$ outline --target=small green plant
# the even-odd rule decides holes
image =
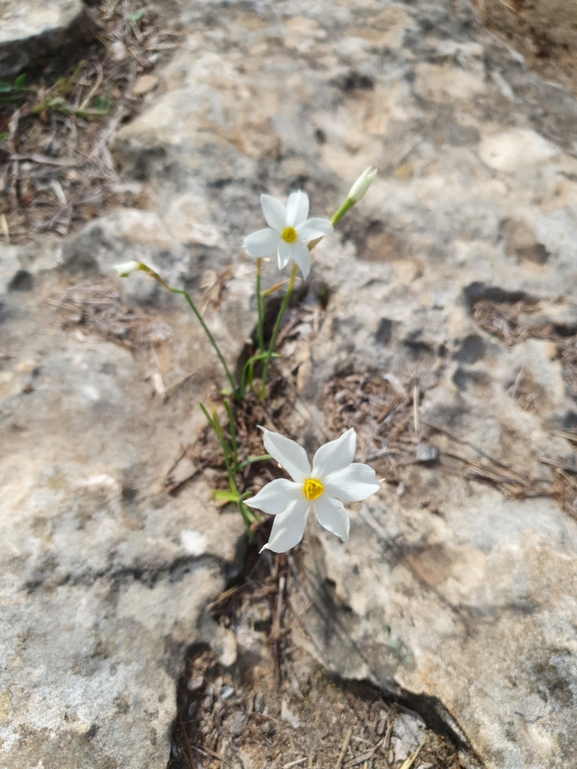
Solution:
[[[8,102],[12,103],[16,101],[25,100],[34,89],[25,86],[25,82],[26,74],[19,75],[12,83],[4,81],[0,81],[0,103],[4,102]]]
[[[264,500],[263,511],[281,513],[279,500],[275,501],[271,511],[267,506],[267,494],[264,489],[249,504],[245,502],[250,493],[240,493],[237,481],[239,475],[249,464],[283,456],[282,466],[299,482],[290,469],[290,456],[272,450],[265,439],[265,447],[269,453],[250,457],[240,463],[235,423],[234,410],[242,404],[248,390],[256,390],[261,400],[265,399],[271,359],[279,356],[274,351],[281,324],[291,296],[299,268],[305,281],[311,269],[311,252],[322,239],[333,232],[335,226],[349,209],[363,198],[377,171],[369,168],[355,182],[344,201],[330,219],[309,218],[309,195],[301,191],[291,193],[287,205],[268,195],[261,195],[261,204],[268,227],[251,234],[245,238],[243,246],[248,255],[256,259],[256,282],[257,324],[255,336],[256,351],[244,364],[237,383],[216,341],[190,295],[187,291],[169,286],[157,271],[141,262],[133,261],[115,266],[120,277],[128,277],[132,272],[143,271],[168,291],[183,296],[203,329],[221,364],[229,386],[222,392],[228,424],[228,436],[224,431],[215,407],[209,412],[203,404],[201,408],[220,444],[230,489],[214,491],[213,498],[237,504],[251,538],[250,526],[259,519],[248,506]],[[339,502],[331,496],[330,484],[325,489],[326,469],[323,464],[317,473],[304,481],[304,492],[299,488],[299,494],[307,504],[298,507],[298,522],[287,521],[288,529],[282,515],[277,517],[269,547],[276,552],[283,552],[301,539],[307,513],[312,506],[324,504],[324,513],[317,512],[320,522],[343,539],[348,535],[348,519]],[[268,347],[264,343],[265,302],[268,295],[282,287],[282,281],[263,291],[261,284],[261,259],[276,251],[279,269],[283,269],[290,260],[294,261],[287,289],[276,317]],[[351,465],[350,473],[358,472],[354,468],[365,468],[354,481],[363,494],[369,487],[375,490],[374,472],[365,465]],[[329,508],[337,511],[338,530],[326,523]],[[342,496],[342,489],[348,485],[343,478],[344,486],[334,485],[343,500],[352,499],[350,489]],[[259,387],[255,389],[255,370],[258,365],[262,370]],[[282,441],[294,444],[290,451],[303,450],[287,438],[276,436]],[[350,450],[337,457],[337,464],[350,455]],[[352,462],[352,454],[343,467]],[[265,436],[277,435],[266,430]],[[347,434],[350,448],[351,443],[352,437]],[[328,443],[324,450],[330,453]],[[279,479],[280,484],[290,483]]]
[[[110,111],[111,102],[108,98],[101,96],[95,96],[92,100],[92,106],[88,107],[83,104],[79,107],[72,106],[63,96],[53,96],[46,94],[32,109],[32,114],[40,114],[46,112],[52,112],[67,115],[73,115],[80,117],[101,116],[106,114]]]
[[[250,495],[250,491],[241,494],[237,486],[236,477],[245,467],[256,462],[271,459],[271,455],[265,454],[258,456],[251,456],[239,464],[235,422],[230,403],[225,400],[224,404],[228,419],[229,429],[229,438],[225,435],[216,410],[213,406],[210,414],[202,403],[200,406],[209,424],[217,436],[220,443],[230,491],[216,490],[212,493],[213,499],[236,504],[243,518],[249,537],[249,541],[252,541],[251,525],[260,519],[245,503],[245,499]]]

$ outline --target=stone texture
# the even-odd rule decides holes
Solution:
[[[158,74],[159,84],[139,117],[119,130],[113,149],[126,178],[144,185],[150,210],[112,212],[67,242],[2,252],[4,349],[13,356],[2,360],[3,425],[11,439],[2,445],[1,473],[8,492],[2,514],[2,601],[9,617],[1,694],[0,767],[37,765],[40,739],[45,769],[63,765],[64,749],[95,767],[156,765],[168,759],[166,736],[174,710],[174,680],[185,644],[212,634],[201,607],[234,566],[240,523],[207,515],[208,484],[199,481],[174,500],[158,492],[159,456],[169,461],[200,423],[194,407],[215,375],[210,353],[188,314],[141,275],[122,284],[127,301],[159,312],[172,327],[170,383],[194,372],[193,389],[179,390],[161,407],[142,375],[149,365],[108,341],[55,333],[45,299],[64,281],[100,280],[115,262],[137,258],[155,263],[171,281],[198,293],[232,262],[220,309],[207,315],[228,355],[235,355],[250,330],[253,266],[239,255],[243,235],[262,226],[258,193],[283,196],[299,186],[310,192],[313,215],[330,215],[353,179],[369,164],[381,170],[367,197],[316,250],[311,281],[328,286],[329,308],[320,333],[303,354],[298,387],[312,417],[306,439],[312,450],[321,438],[323,387],[336,372],[371,370],[403,379],[418,373],[422,392],[421,419],[451,430],[468,459],[480,457],[472,446],[534,478],[551,479],[539,455],[571,459],[573,448],[553,431],[574,423],[576,411],[550,342],[530,338],[508,348],[475,325],[470,306],[476,298],[532,299],[528,323],[552,323],[569,331],[577,326],[576,104],[566,92],[529,74],[518,56],[481,29],[468,3],[438,0],[398,3],[376,0],[285,2],[191,2],[179,9],[183,46]],[[575,765],[577,525],[550,498],[508,499],[496,489],[449,472],[442,459],[456,448],[449,435],[435,434],[441,464],[413,466],[401,496],[390,486],[358,508],[345,546],[312,526],[304,565],[310,608],[296,604],[310,635],[305,642],[332,672],[373,682],[403,697],[460,740],[465,763],[496,769],[546,769]],[[536,407],[525,411],[509,394],[521,371],[531,377]],[[265,280],[278,279],[272,263]]]
[[[178,335],[178,342],[153,345],[167,387],[193,373],[188,385],[173,391],[166,403],[154,396],[153,361],[146,350],[137,353],[79,330],[64,334],[58,327],[63,318],[53,309],[70,279],[69,267],[61,273],[58,243],[46,248],[1,249],[0,263],[8,278],[2,302],[2,370],[0,374],[0,415],[3,437],[0,453],[1,505],[0,600],[2,607],[0,653],[0,767],[44,766],[49,769],[66,766],[121,767],[163,766],[167,762],[171,726],[175,715],[176,687],[187,647],[195,641],[209,641],[230,665],[235,655],[234,643],[211,621],[203,609],[240,567],[244,543],[241,516],[217,513],[210,500],[211,486],[199,477],[173,498],[162,489],[162,481],[183,445],[191,441],[204,422],[198,404],[215,376],[214,361],[203,339],[178,305],[164,304],[162,318]],[[97,287],[104,275],[84,267],[82,285]],[[27,273],[33,290],[15,290],[13,274]],[[131,212],[119,212],[117,219],[131,223]]]
[[[38,57],[54,52],[62,46],[87,40],[94,36],[95,25],[81,0],[52,0],[48,3],[37,0],[0,0],[0,77],[11,77],[35,62]]]

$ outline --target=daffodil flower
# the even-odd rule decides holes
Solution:
[[[302,272],[303,278],[307,278],[310,271],[310,253],[305,242],[328,235],[333,232],[333,227],[329,219],[317,218],[307,219],[309,211],[309,198],[305,192],[299,191],[290,194],[286,208],[283,203],[269,195],[261,194],[261,203],[266,221],[269,227],[252,233],[245,238],[243,246],[248,255],[254,258],[261,258],[277,251],[279,269],[283,269],[291,258],[296,262]]]
[[[264,435],[264,445],[266,450],[287,472],[293,480],[277,479],[269,483],[253,497],[246,500],[247,505],[276,516],[273,525],[269,541],[261,550],[268,549],[278,553],[285,552],[296,545],[302,539],[309,512],[314,509],[318,521],[324,528],[338,536],[343,541],[348,540],[350,521],[341,501],[361,501],[379,490],[374,470],[365,464],[353,463],[356,445],[356,435],[354,429],[349,429],[339,438],[320,447],[315,454],[311,468],[305,450],[297,443],[281,435],[262,428]]]

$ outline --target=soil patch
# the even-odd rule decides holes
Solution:
[[[177,717],[168,769],[229,766],[247,769],[305,767],[408,769],[413,766],[429,769],[461,769],[456,748],[449,740],[429,729],[418,714],[392,701],[372,686],[333,679],[301,648],[293,643],[290,628],[297,622],[290,609],[290,592],[300,589],[296,561],[300,557],[298,547],[293,554],[261,557],[240,584],[225,593],[209,608],[236,637],[240,656],[233,669],[225,670],[210,651],[202,647],[192,650],[179,688]]]
[[[559,360],[561,361],[564,376],[571,396],[577,399],[577,333],[574,329],[538,322],[538,305],[534,300],[526,299],[496,301],[480,298],[472,301],[472,309],[475,322],[486,331],[495,336],[504,344],[509,347],[530,338],[546,339],[555,343]]]
[[[100,32],[98,39],[73,60],[51,57],[40,70],[26,72],[9,82],[0,82],[0,242],[19,244],[30,241],[42,233],[65,235],[108,208],[125,205],[143,207],[146,203],[142,186],[134,182],[123,182],[117,174],[107,145],[120,124],[134,117],[146,93],[156,88],[157,80],[152,73],[164,49],[175,47],[175,34],[163,28],[158,18],[139,0],[123,2],[102,2],[99,7]]]
[[[538,305],[532,300],[522,298],[515,301],[495,301],[487,299],[478,299],[472,302],[472,310],[475,321],[481,328],[498,338],[502,343],[509,347],[530,338],[551,340],[556,346],[558,359],[561,363],[567,387],[572,397],[577,400],[577,333],[574,329],[538,322]],[[560,457],[556,458],[540,457],[541,461],[554,469],[554,480],[549,493],[566,513],[577,519],[577,456],[574,451],[571,457]],[[528,410],[533,410],[534,388],[524,375],[515,384],[512,395],[522,407]],[[577,446],[577,414],[568,414],[571,421],[566,430],[559,430],[555,433]]]

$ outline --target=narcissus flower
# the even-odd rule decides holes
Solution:
[[[354,429],[349,429],[339,438],[320,447],[315,454],[311,468],[306,452],[299,444],[277,433],[261,428],[264,433],[264,445],[266,450],[287,472],[293,480],[279,479],[273,480],[253,497],[246,500],[247,505],[276,516],[269,541],[263,548],[278,552],[285,552],[296,545],[302,539],[309,511],[314,510],[319,523],[344,541],[348,540],[350,521],[341,501],[361,501],[379,490],[374,470],[367,465],[353,462],[356,445],[356,435]]]
[[[310,253],[305,242],[331,234],[334,228],[328,219],[318,218],[307,219],[309,211],[309,198],[305,192],[299,191],[290,194],[287,205],[268,195],[261,195],[261,203],[266,221],[269,227],[252,233],[245,238],[243,246],[248,255],[254,258],[265,257],[277,250],[279,269],[283,269],[291,258],[297,263],[305,280],[310,272]]]

